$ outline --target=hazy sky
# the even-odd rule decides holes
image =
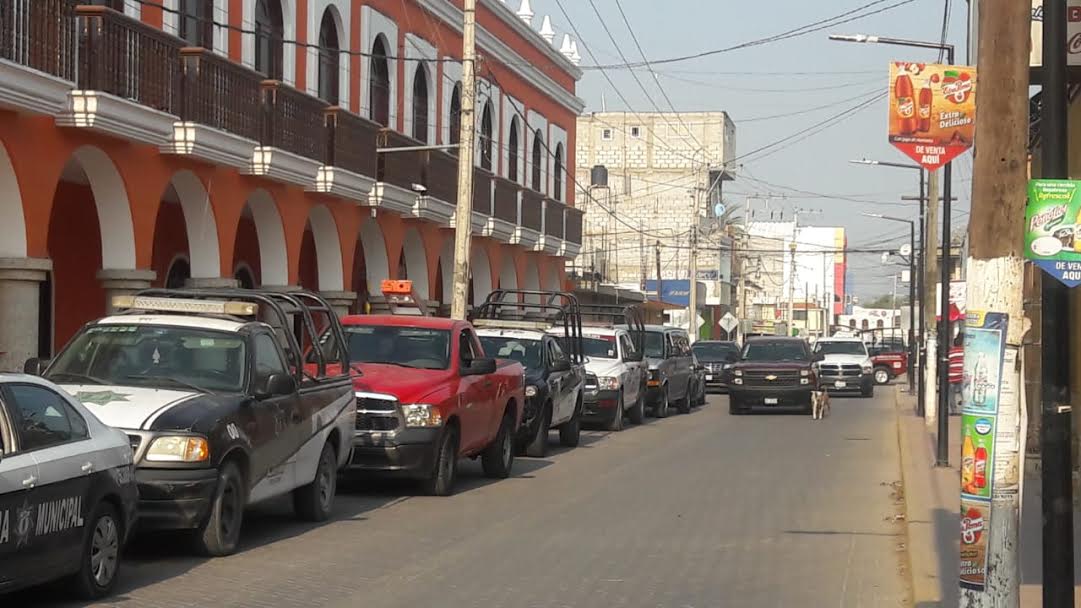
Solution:
[[[656,67],[657,76],[677,111],[724,110],[736,122],[737,157],[794,134],[857,104],[877,90],[887,91],[890,60],[936,61],[937,51],[828,41],[828,33],[862,33],[935,41],[941,36],[944,0],[915,0],[886,12],[791,39]],[[906,225],[859,216],[862,211],[917,219],[918,208],[914,202],[901,203],[900,196],[918,193],[918,176],[915,171],[849,164],[855,158],[910,162],[887,142],[887,103],[884,97],[831,127],[760,158],[751,156],[737,168],[740,177],[724,186],[728,204],[742,203],[747,195],[788,195],[787,200],[774,199],[774,205],[789,213],[799,207],[801,224],[845,226],[851,247],[897,245],[908,241]],[[858,8],[872,0],[777,0],[767,1],[703,0],[618,0],[646,54],[652,60],[697,53],[774,35]],[[598,70],[587,70],[577,89],[588,111],[600,111],[602,96],[608,110],[655,111],[651,99],[664,111],[671,109],[647,70],[636,71],[645,93],[627,70],[608,70],[618,94]],[[587,46],[603,65],[622,61],[588,0],[532,0],[537,28],[544,14],[551,15],[558,45],[564,33],[571,30],[559,7],[561,2],[579,32],[583,67],[593,64]],[[892,291],[892,276],[900,267],[883,267],[879,255],[849,255],[850,292],[865,297]],[[592,0],[629,62],[642,59],[617,8],[617,0]],[[967,225],[972,161],[969,153],[954,162],[954,231]],[[957,46],[957,63],[964,63],[967,3],[953,0],[948,40]],[[820,194],[870,201],[864,202],[809,196],[779,186]],[[887,0],[868,10],[886,7],[901,0]],[[807,113],[777,118],[761,118],[803,111]],[[505,0],[516,10],[521,0]]]

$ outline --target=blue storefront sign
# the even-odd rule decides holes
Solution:
[[[690,281],[685,279],[675,279],[671,280],[663,280],[662,285],[661,300],[667,303],[683,306],[688,306],[690,302]],[[706,289],[705,284],[700,281],[697,283],[698,293],[698,308],[704,307]],[[647,280],[645,288],[647,292],[656,293],[657,289],[657,280]]]

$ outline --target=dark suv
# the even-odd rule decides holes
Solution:
[[[698,341],[691,347],[698,361],[705,369],[705,380],[706,388],[724,390],[728,388],[725,379],[725,371],[740,357],[740,348],[737,343],[729,341]]]
[[[748,338],[739,360],[731,366],[726,377],[729,390],[729,406],[731,414],[742,414],[759,405],[771,407],[799,407],[809,413],[811,408],[811,393],[818,387],[818,379],[813,365],[816,359],[804,338],[778,337]]]
[[[669,416],[669,405],[675,405],[681,413],[690,413],[694,398],[694,359],[686,330],[658,325],[645,325],[644,330],[644,358],[648,365],[647,388],[647,403],[655,417],[662,418]]]

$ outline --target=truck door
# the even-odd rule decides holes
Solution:
[[[4,399],[0,399],[0,591],[41,571],[41,557],[38,552],[38,546],[29,544],[33,523],[33,509],[34,490],[39,476],[38,466],[32,454],[20,449],[16,451],[15,440],[14,416],[10,415]]]
[[[459,402],[459,415],[461,419],[461,451],[473,453],[487,445],[489,438],[494,436],[495,431],[490,431],[492,412],[491,397],[495,390],[492,378],[488,376],[474,375],[460,375],[458,396]],[[458,337],[458,361],[459,369],[465,369],[473,359],[479,357],[483,351],[479,349],[469,329],[462,329]]]
[[[570,364],[569,360],[556,339],[546,337],[546,364],[549,368],[548,386],[553,403],[553,423],[560,423],[567,420],[572,416],[575,405],[575,391],[574,369],[562,368]]]
[[[251,443],[251,484],[260,486],[258,491],[252,491],[252,501],[290,489],[294,483],[294,473],[289,462],[302,443],[301,435],[302,411],[298,395],[295,390],[292,394],[253,398],[242,415],[246,433]],[[259,331],[252,336],[252,378],[254,387],[258,387],[272,374],[291,374],[285,362],[284,355],[277,340],[267,331]]]
[[[628,334],[619,332],[618,336],[620,360],[623,366],[624,398],[626,404],[633,404],[638,401],[644,382],[642,375],[642,365],[633,362],[637,355],[633,343]]]

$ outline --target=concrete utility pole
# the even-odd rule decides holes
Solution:
[[[688,318],[688,337],[691,342],[696,341],[697,331],[697,281],[696,277],[697,273],[698,235],[697,217],[694,217],[695,223],[691,226],[690,244],[691,242],[689,265],[689,295]]]
[[[962,588],[961,607],[1019,607],[1020,570],[1019,565],[1019,484],[1023,465],[1020,450],[1020,408],[1021,374],[1018,356],[1024,332],[1022,289],[1024,266],[1021,237],[1027,189],[1028,67],[1031,5],[1013,0],[982,0],[978,78],[987,85],[979,88],[976,130],[979,134],[979,148],[974,160],[972,206],[969,234],[972,251],[967,263],[967,311],[1008,314],[1003,372],[998,385],[998,409],[994,421],[993,461],[986,462],[986,475],[990,477],[990,525],[983,532],[986,544],[985,585]],[[984,351],[966,346],[966,360]],[[979,502],[962,498],[963,512]],[[1063,23],[1066,9],[1060,1]],[[1072,564],[1069,584],[1072,591]],[[1069,544],[1073,538],[1059,539]]]
[[[1072,418],[1070,386],[1072,370],[1069,340],[1072,322],[1067,287],[1045,273],[1042,278],[1041,353],[1041,412],[1040,441],[1041,451],[1043,602],[1044,608],[1071,608],[1074,604],[1074,576],[1071,436]],[[1040,127],[1043,145],[1042,178],[1069,179],[1067,85],[1067,0],[1044,0],[1042,115]]]
[[[459,144],[458,187],[456,210],[454,265],[451,318],[464,320],[466,315],[470,269],[471,230],[473,182],[476,79],[475,70],[475,26],[476,0],[463,0],[463,45],[461,111]]]
[[[928,427],[937,424],[936,373],[937,354],[936,345],[936,290],[932,288],[938,283],[937,279],[938,257],[937,253],[938,237],[938,209],[939,199],[937,171],[930,171],[929,176],[928,193],[926,205],[924,240],[923,244],[924,254],[924,286],[922,308],[926,333],[924,337],[924,354],[923,358],[924,370],[924,402],[925,422]]]
[[[787,307],[787,328],[786,326],[787,335],[791,336],[794,325],[794,295],[796,264],[795,258],[797,246],[795,242],[791,242],[789,247],[790,251],[790,262]]]

